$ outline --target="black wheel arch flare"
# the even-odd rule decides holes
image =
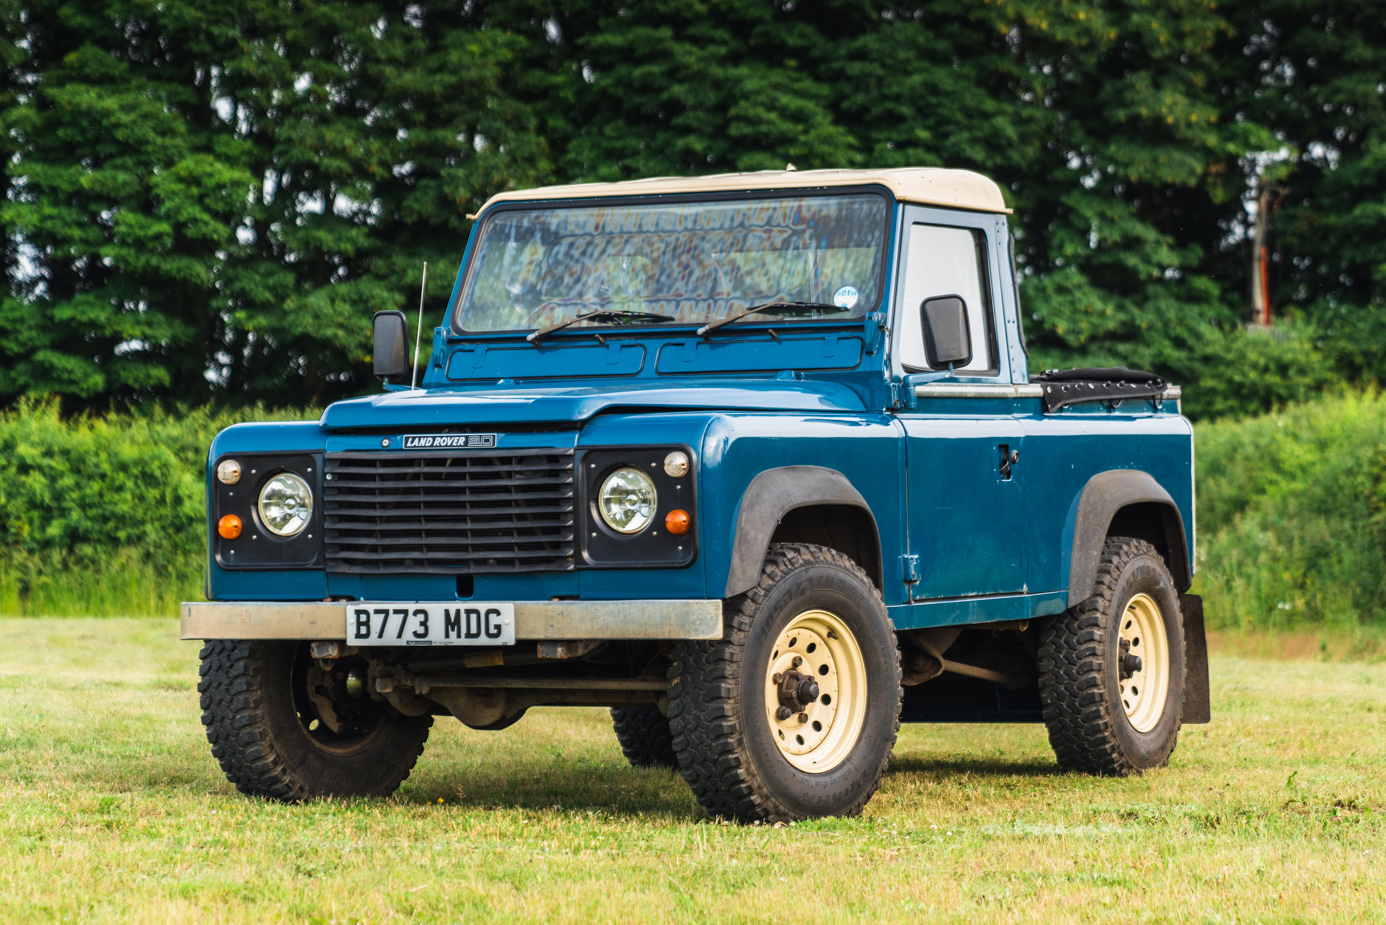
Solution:
[[[1146,471],[1131,469],[1115,469],[1098,473],[1090,478],[1080,493],[1073,534],[1068,579],[1068,605],[1073,606],[1092,596],[1105,541],[1109,535],[1118,534],[1148,540],[1157,546],[1165,557],[1178,592],[1187,592],[1192,582],[1192,571],[1184,523],[1178,507],[1168,492]]]
[[[750,483],[743,494],[737,519],[735,537],[724,597],[729,598],[750,590],[757,582],[776,529],[787,515],[796,510],[811,507],[845,507],[859,509],[870,522],[869,562],[859,562],[880,589],[883,579],[879,530],[870,506],[842,472],[825,467],[796,465],[768,469],[758,474]]]

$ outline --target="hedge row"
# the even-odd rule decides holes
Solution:
[[[0,552],[0,612],[11,614],[70,614],[173,613],[179,600],[200,597],[203,584],[204,530],[204,478],[207,448],[218,430],[245,420],[315,417],[316,413],[268,412],[258,407],[231,412],[202,409],[174,413],[158,410],[139,416],[118,415],[61,419],[54,403],[23,403],[0,415],[0,527],[5,539]]]
[[[257,407],[229,413],[205,410],[61,419],[53,405],[30,403],[0,414],[0,524],[7,540],[0,552],[0,614],[173,614],[178,600],[197,599],[203,589],[204,477],[207,445],[220,429],[243,420],[314,418],[316,412],[268,412]],[[1210,623],[1221,628],[1386,627],[1386,398],[1371,392],[1321,399],[1261,417],[1205,424],[1196,428],[1199,502],[1198,590],[1205,595]]]
[[[1324,626],[1348,629],[1368,625],[1386,628],[1386,398],[1374,391],[1326,398],[1249,419],[1208,423],[1196,427],[1200,588],[1215,626],[1281,629]]]

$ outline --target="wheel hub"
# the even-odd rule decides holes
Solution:
[[[793,667],[788,671],[772,675],[772,680],[777,686],[777,692],[781,706],[776,716],[781,719],[788,719],[791,714],[803,712],[807,707],[817,702],[821,694],[820,685],[810,676],[802,674],[797,670],[803,661],[801,656],[794,656],[792,660]]]
[[[853,749],[864,725],[866,690],[865,663],[858,643],[841,619],[825,611],[809,611],[791,620],[775,641],[765,676],[765,712],[773,740],[790,764],[803,771],[822,773],[841,763]]]
[[[1119,679],[1124,680],[1129,679],[1135,674],[1143,670],[1143,662],[1140,656],[1130,653],[1130,641],[1123,637],[1119,642],[1120,653],[1119,664]]]

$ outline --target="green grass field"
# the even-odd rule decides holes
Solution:
[[[705,821],[679,778],[625,767],[604,710],[536,710],[505,733],[479,733],[441,719],[418,769],[395,799],[288,807],[243,799],[225,782],[206,748],[196,705],[196,644],[178,642],[173,620],[11,619],[0,623],[0,918],[6,921],[239,922],[705,921],[823,923],[851,921],[1373,922],[1386,915],[1386,663],[1218,655],[1212,664],[1215,722],[1186,730],[1170,769],[1131,780],[1097,780],[1057,773],[1041,727],[905,727],[882,790],[860,818],[768,828],[719,825]]]

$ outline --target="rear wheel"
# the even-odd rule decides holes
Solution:
[[[667,718],[656,707],[619,707],[611,709],[614,729],[625,756],[631,765],[638,768],[662,768],[672,770],[678,770],[678,761],[672,746],[672,735]]]
[[[681,772],[709,814],[749,822],[790,821],[818,816],[858,814],[876,791],[896,740],[901,702],[899,655],[893,630],[879,593],[861,567],[836,550],[805,544],[772,545],[756,588],[726,603],[726,628],[721,641],[684,643],[676,649],[670,675],[669,716]]]
[[[387,796],[407,778],[422,751],[432,723],[431,716],[410,717],[368,696],[365,660],[341,659],[325,670],[309,653],[307,644],[298,642],[214,640],[206,643],[201,652],[200,684],[202,719],[212,750],[228,779],[244,794],[294,802],[324,797]]]
[[[1114,537],[1107,539],[1092,597],[1051,621],[1042,632],[1039,656],[1041,701],[1051,744],[1062,768],[1097,774],[1126,775],[1166,765],[1175,747],[1182,720],[1185,662],[1183,627],[1176,588],[1165,561],[1149,542],[1130,538]]]

